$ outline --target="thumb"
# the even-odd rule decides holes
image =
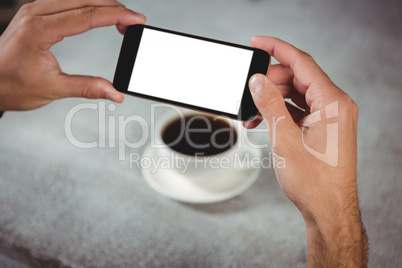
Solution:
[[[59,80],[58,85],[58,93],[57,91],[58,98],[75,97],[81,97],[91,99],[107,99],[111,101],[121,103],[124,99],[123,94],[115,89],[111,83],[105,79],[98,77],[87,76],[73,75],[62,74]]]
[[[294,122],[286,106],[283,96],[275,84],[266,76],[262,74],[255,74],[250,80],[249,85],[252,97],[257,108],[263,117],[269,132],[272,147],[278,146],[282,143],[290,144],[297,140],[300,133],[300,129]]]

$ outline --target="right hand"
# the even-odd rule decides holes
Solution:
[[[271,67],[268,77],[261,74],[254,75],[250,80],[250,87],[254,101],[268,128],[272,147],[273,158],[284,161],[285,168],[278,168],[274,162],[276,176],[282,190],[301,212],[306,224],[309,240],[309,255],[326,246],[331,248],[330,252],[334,253],[340,243],[345,243],[345,247],[349,246],[348,237],[364,242],[365,236],[360,217],[357,193],[357,136],[358,108],[356,104],[347,94],[337,87],[317,64],[310,55],[279,39],[268,37],[257,36],[252,39],[251,46],[267,51],[281,63]],[[350,251],[343,254],[353,254],[344,260],[362,261],[366,256],[363,251]],[[246,128],[252,128],[258,125],[262,119],[244,123]],[[316,242],[318,236],[325,244],[318,247],[311,246],[312,240]],[[304,111],[286,103],[283,98],[289,98]],[[339,256],[335,256],[334,262],[338,260]]]

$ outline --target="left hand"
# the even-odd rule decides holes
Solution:
[[[98,27],[115,25],[122,34],[128,25],[145,23],[146,19],[143,15],[133,12],[114,0],[36,0],[35,2],[24,5],[18,12],[0,38],[0,110],[25,110],[34,109],[45,105],[54,100],[67,97],[81,97],[93,99],[104,98],[121,103],[124,98],[122,94],[116,90],[110,82],[100,77],[69,75],[62,72],[56,59],[49,51],[50,47],[56,43],[62,41],[64,37],[76,35]]]

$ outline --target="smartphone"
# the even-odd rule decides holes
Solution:
[[[201,111],[244,121],[250,120],[257,115],[258,111],[252,99],[248,84],[250,77],[256,73],[266,74],[270,63],[270,55],[263,50],[173,31],[144,25],[132,25],[127,28],[122,45],[116,69],[113,84],[118,91],[139,97]]]

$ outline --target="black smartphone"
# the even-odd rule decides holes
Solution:
[[[250,77],[256,73],[266,74],[270,63],[270,55],[263,50],[173,31],[144,25],[132,25],[127,28],[124,38],[113,82],[115,88],[121,92],[148,99],[163,102],[188,108],[244,121],[250,120],[257,115],[257,109],[252,99],[248,84]]]

